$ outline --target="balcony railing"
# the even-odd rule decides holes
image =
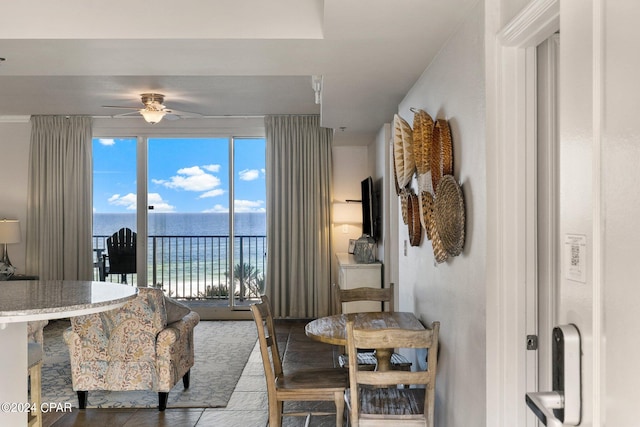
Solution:
[[[229,236],[178,236],[156,235],[148,237],[147,254],[147,271],[148,285],[162,288],[169,295],[184,299],[227,299],[231,296],[241,300],[258,297],[264,290],[266,261],[266,236],[234,236],[234,266],[231,270],[229,255],[230,247]],[[94,280],[100,280],[100,269],[102,255],[106,255],[106,239],[110,236],[93,235],[93,244],[95,259]],[[110,275],[106,274],[106,281],[120,281],[120,274]],[[137,278],[135,274],[127,276],[128,283],[136,283]],[[233,270],[234,284],[230,283]],[[107,273],[109,263],[106,258]]]

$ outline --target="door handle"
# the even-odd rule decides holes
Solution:
[[[526,402],[529,407],[546,427],[562,427],[563,423],[557,418],[553,412],[553,409],[560,409],[564,407],[564,400],[562,395],[557,392],[532,392],[526,394]]]
[[[557,326],[553,330],[552,357],[552,379],[553,391],[547,392],[534,392],[526,393],[525,399],[528,406],[546,426],[559,427],[566,425],[573,426],[579,425],[581,420],[581,343],[579,331],[574,324]]]

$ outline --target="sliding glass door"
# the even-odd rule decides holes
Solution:
[[[96,266],[96,280],[126,281],[140,285],[160,287],[168,295],[187,301],[193,306],[246,308],[265,291],[266,242],[265,183],[265,138],[188,138],[94,139],[94,249],[97,259],[106,253],[105,239],[122,227],[130,227],[138,236],[138,249],[144,251],[145,267],[143,273],[127,277],[109,274],[109,261],[107,257],[103,271]],[[147,217],[136,217],[145,206]]]
[[[137,274],[133,273],[125,274],[109,274],[109,260],[105,257],[107,253],[106,246],[107,239],[124,227],[137,232],[137,195],[136,185],[137,163],[137,138],[93,138],[93,241],[94,263],[94,280],[123,281],[132,284],[137,283]]]
[[[266,211],[265,207],[266,193],[265,170],[265,139],[235,138],[233,142],[233,167],[234,171],[233,188],[233,225],[232,229],[234,246],[233,278],[235,305],[246,305],[256,300],[265,291],[266,247]]]

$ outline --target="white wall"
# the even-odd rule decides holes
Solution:
[[[416,312],[425,324],[437,320],[441,322],[440,350],[436,388],[436,425],[459,426],[481,426],[485,419],[485,310],[485,249],[486,245],[485,184],[485,107],[484,84],[484,15],[483,2],[480,2],[459,29],[448,42],[399,106],[399,114],[410,123],[414,120],[410,107],[422,108],[435,118],[449,119],[454,147],[454,173],[456,180],[461,182],[466,206],[466,239],[462,255],[435,266],[431,243],[424,236],[420,247],[408,247],[407,255],[403,256],[403,246],[408,237],[407,226],[400,220],[398,234],[399,252],[399,310]],[[391,202],[398,209],[398,198]],[[417,190],[415,179],[412,186]]]
[[[365,178],[370,175],[369,169],[368,150],[367,146],[334,146],[332,150],[333,160],[333,199],[337,202],[344,202],[349,199],[354,200],[361,200],[361,181]],[[333,225],[333,236],[334,252],[347,252],[349,239],[358,239],[362,234],[362,230],[361,225],[353,224],[348,224],[348,233],[343,233],[342,225]]]
[[[9,257],[12,263],[17,269],[17,274],[25,274],[26,242],[27,200],[28,174],[28,163],[31,125],[27,122],[17,123],[0,122],[0,151],[1,155],[0,166],[0,218],[16,219],[20,221],[22,240],[20,244],[12,244],[8,246]]]

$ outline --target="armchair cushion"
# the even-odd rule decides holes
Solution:
[[[116,310],[71,318],[72,326],[64,332],[64,338],[69,348],[71,363],[73,389],[77,391],[102,390],[151,390],[159,392],[168,392],[190,370],[194,362],[193,330],[199,321],[198,314],[191,311],[179,320],[168,325],[164,295],[161,289],[140,287],[138,297]]]
[[[165,305],[167,316],[167,323],[170,324],[175,322],[181,319],[189,313],[191,312],[191,309],[186,305],[179,302],[172,298],[165,296]]]

